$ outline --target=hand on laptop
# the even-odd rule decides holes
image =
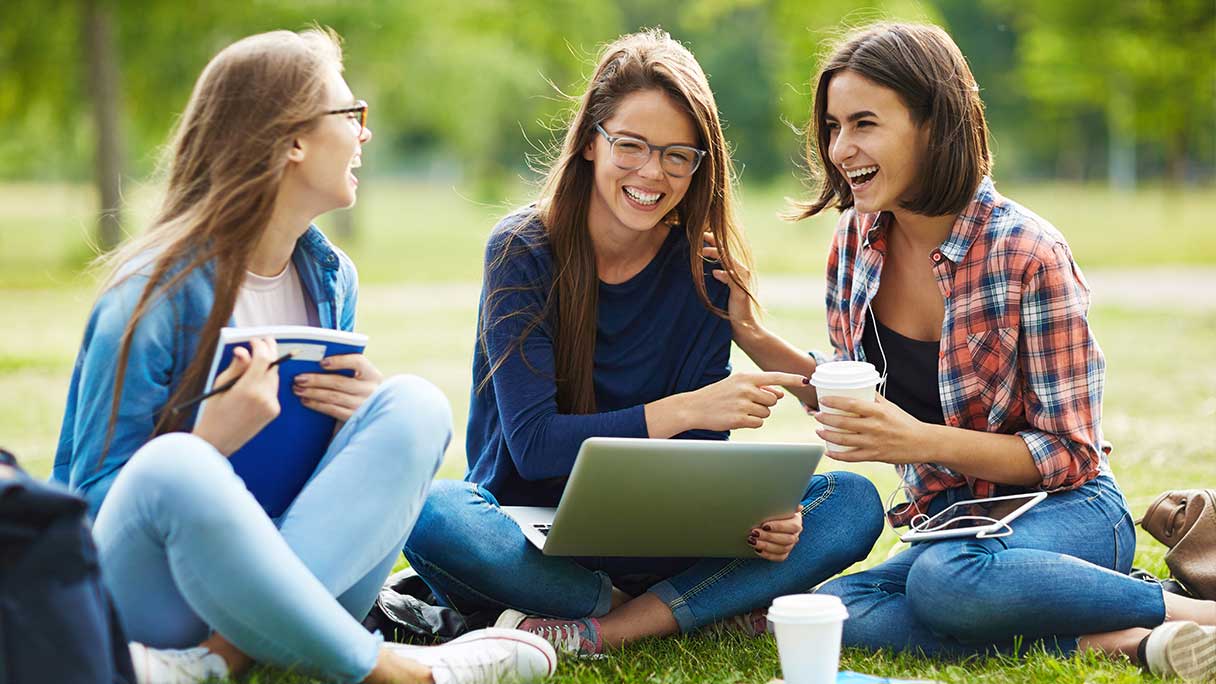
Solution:
[[[758,555],[767,560],[775,562],[781,562],[786,560],[798,541],[802,528],[802,514],[800,510],[788,517],[768,520],[759,525],[751,531],[749,542]]]

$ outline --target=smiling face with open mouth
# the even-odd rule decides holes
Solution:
[[[362,148],[372,137],[371,129],[362,128],[358,112],[320,115],[315,125],[297,139],[296,148],[290,158],[297,162],[294,170],[302,185],[300,195],[312,204],[311,209],[318,215],[334,209],[349,207],[355,203],[358,182],[356,171],[362,164]],[[324,111],[349,109],[356,100],[348,85],[336,69],[331,69],[327,77],[327,96]]]
[[[827,110],[824,124],[829,132],[831,164],[848,180],[857,212],[901,211],[900,201],[906,198],[919,187],[919,175],[927,137],[925,128],[914,121],[910,111],[895,91],[877,84],[855,72],[845,69],[834,75],[828,86]]]
[[[633,170],[621,169],[613,160],[612,144],[598,132],[583,153],[584,158],[593,162],[595,179],[589,210],[589,221],[600,230],[645,232],[653,229],[684,197],[695,175],[684,177],[672,177],[662,169],[659,151],[653,151],[643,167]],[[601,124],[608,136],[633,138],[657,146],[676,145],[699,146],[693,119],[666,94],[657,90],[645,90],[628,95],[621,100],[613,115]]]

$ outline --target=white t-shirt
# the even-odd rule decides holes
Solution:
[[[245,327],[276,325],[314,325],[315,314],[310,316],[309,301],[304,292],[299,276],[293,263],[289,262],[288,266],[278,275],[267,277],[248,272],[238,294],[234,310],[234,318],[238,327]]]

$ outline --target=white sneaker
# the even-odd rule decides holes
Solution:
[[[1145,664],[1151,673],[1163,676],[1175,676],[1187,681],[1200,681],[1211,682],[1216,676],[1216,630],[1209,631],[1193,622],[1185,621],[1165,622],[1152,630],[1145,643]]]
[[[435,684],[496,684],[500,682],[531,682],[550,676],[555,672],[557,659],[554,649],[547,641],[533,634],[511,629],[488,628],[473,631],[440,646],[414,646],[395,644],[386,645],[395,653],[431,667]]]
[[[129,642],[129,648],[137,684],[196,684],[213,680],[223,680],[229,677],[229,669],[222,657],[203,647],[180,650],[174,649],[154,649],[137,642]]]

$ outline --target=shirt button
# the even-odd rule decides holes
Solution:
[[[946,289],[944,295],[947,299],[948,298],[952,295],[952,290],[948,289]]]
[[[931,258],[934,263],[940,263],[943,257],[940,251],[934,250],[931,254]]]
[[[947,419],[947,421],[950,426],[957,426],[958,422],[957,418],[951,417]]]

